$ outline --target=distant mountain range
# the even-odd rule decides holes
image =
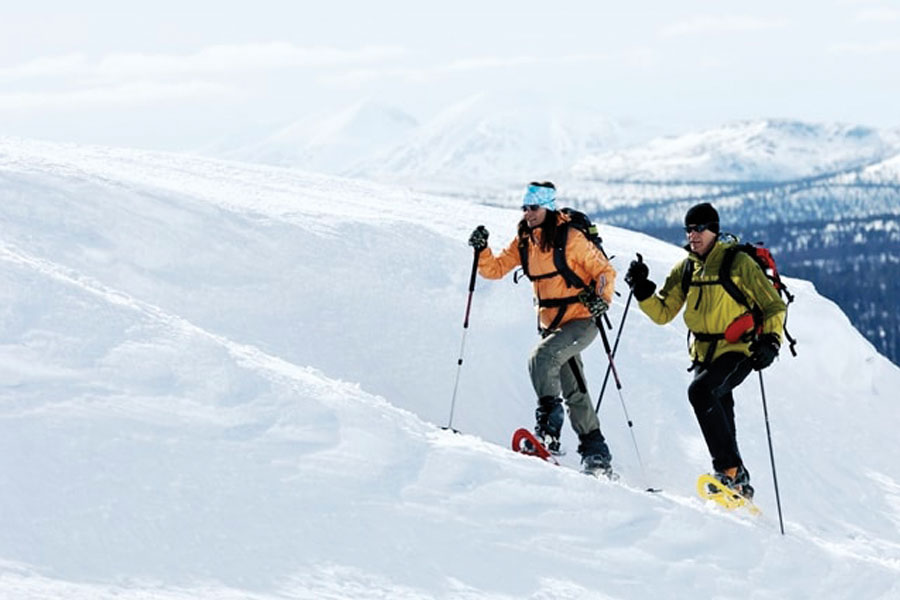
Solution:
[[[226,143],[200,150],[204,154],[250,162],[264,163],[369,179],[437,184],[471,181],[500,187],[538,178],[565,178],[574,164],[586,156],[622,147],[636,139],[649,139],[655,131],[645,127],[607,118],[589,107],[573,107],[558,101],[516,98],[479,94],[454,103],[431,118],[420,123],[402,109],[368,101],[360,102],[327,115],[308,116],[251,140],[244,138],[233,144]]]
[[[586,157],[573,167],[572,172],[578,179],[639,182],[776,182],[830,174],[875,163],[900,151],[900,131],[884,131],[855,125],[806,123],[786,120],[758,120],[730,123],[719,128],[672,137],[657,138],[643,145]]]
[[[584,108],[575,109],[551,103],[537,105],[499,101],[496,97],[479,95],[455,104],[425,123],[400,143],[357,165],[347,172],[354,175],[378,179],[398,179],[414,182],[477,181],[505,185],[529,180],[565,177],[571,166],[584,156],[622,146],[633,133],[626,125]]]
[[[579,186],[585,182],[678,183],[686,182],[719,183],[778,182],[833,174],[879,163],[900,153],[900,129],[879,129],[853,124],[824,124],[781,119],[738,121],[707,130],[660,136],[661,128],[608,118],[589,106],[576,106],[554,99],[508,97],[480,94],[455,103],[422,122],[400,107],[366,100],[325,113],[308,115],[261,133],[222,140],[198,152],[232,159],[370,179],[402,180],[410,183],[474,181],[502,188],[527,180],[553,177]]]
[[[201,149],[199,153],[246,162],[301,168],[310,171],[337,174],[347,173],[354,164],[367,159],[398,143],[419,127],[418,121],[400,108],[365,100],[332,112],[307,115],[293,122],[281,125],[267,132],[234,140],[224,140],[208,148]]]
[[[718,207],[725,226],[747,240],[764,240],[773,248],[785,274],[811,279],[822,293],[838,302],[856,325],[879,350],[900,365],[900,318],[893,309],[900,287],[900,129],[880,129],[852,124],[828,124],[779,119],[737,121],[706,130],[661,137],[657,128],[607,118],[588,107],[574,108],[556,100],[479,95],[460,101],[421,123],[400,108],[364,101],[331,114],[309,116],[254,139],[220,146],[207,153],[243,161],[268,163],[367,179],[406,183],[417,188],[469,196],[481,202],[514,207],[520,203],[522,186],[531,179],[552,179],[558,183],[563,203],[579,207],[604,222],[645,232],[681,244],[681,218],[687,208],[698,201],[710,201]]]

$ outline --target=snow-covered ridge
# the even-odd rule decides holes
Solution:
[[[805,282],[794,281],[791,329],[800,340],[800,358],[782,357],[765,377],[788,536],[779,536],[758,387],[751,379],[738,392],[738,432],[765,516],[760,521],[725,515],[693,498],[692,485],[708,463],[686,397],[684,331],[680,323],[658,328],[631,307],[617,361],[646,471],[639,469],[615,390],[608,389],[600,413],[623,484],[588,479],[574,471],[576,441],[567,425],[564,440],[571,450],[562,469],[512,454],[505,448],[512,428],[529,424],[534,406],[524,362],[535,339],[529,289],[506,281],[477,283],[455,417],[460,436],[446,431],[472,256],[464,241],[474,224],[487,224],[493,249],[503,247],[513,235],[518,212],[305,172],[164,154],[0,140],[0,462],[0,591],[15,598],[445,598],[565,598],[696,597],[698,586],[724,598],[741,589],[772,598],[803,596],[889,598],[900,594],[900,483],[894,473],[897,369],[873,351],[836,308]],[[621,274],[636,251],[643,253],[657,282],[681,256],[680,250],[632,232],[606,227],[601,232]],[[605,364],[598,342],[585,356],[590,387],[596,395]],[[640,491],[648,482],[666,491],[657,497]],[[625,302],[612,308],[618,323]]]
[[[637,182],[727,182],[782,181],[812,177],[863,167],[880,161],[900,151],[900,137],[895,132],[878,130],[855,125],[806,123],[786,120],[761,120],[736,122],[719,128],[672,137],[658,138],[643,145],[624,150],[611,151],[582,159],[573,169],[573,174],[582,179]]]
[[[548,178],[563,173],[582,155],[620,145],[625,134],[622,124],[587,110],[542,103],[531,104],[478,95],[452,106],[425,123],[400,145],[387,149],[355,168],[352,172],[365,176],[412,182],[493,182],[505,185],[537,178]]]
[[[423,190],[462,185],[491,186],[496,192],[535,179],[565,180],[576,186],[600,182],[653,183],[713,183],[780,182],[826,176],[864,168],[900,153],[900,130],[874,128],[856,124],[806,122],[786,119],[739,120],[701,131],[691,131],[659,137],[665,128],[611,118],[591,106],[581,106],[569,100],[531,93],[522,95],[479,94],[455,102],[421,123],[401,108],[364,100],[325,114],[305,115],[264,135],[223,142],[196,151],[201,154],[411,185]]]
[[[206,153],[240,161],[285,166],[302,166],[307,169],[324,172],[338,173],[348,170],[349,166],[368,158],[387,147],[393,146],[406,137],[418,124],[415,118],[398,108],[367,100],[363,100],[332,113],[309,115],[277,129],[269,134],[233,147],[223,144],[218,147],[201,149],[199,153]]]

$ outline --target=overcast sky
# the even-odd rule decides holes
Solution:
[[[644,2],[490,0],[431,3],[420,0],[252,2],[161,0],[150,2],[17,2],[3,1],[0,23],[0,134],[167,149],[190,148],[216,136],[246,133],[367,98],[398,106],[420,120],[478,91],[500,91],[526,102],[533,93],[585,105],[608,117],[667,124],[673,130],[712,126],[734,119],[773,117],[846,122],[887,127],[900,127],[900,0],[851,0],[726,2],[689,0]]]

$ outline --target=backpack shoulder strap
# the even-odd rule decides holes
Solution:
[[[683,296],[686,300],[689,288],[692,281],[693,273],[693,263],[689,257],[684,259],[682,266],[681,288]]]
[[[529,240],[527,234],[521,231],[518,235],[518,240],[517,247],[519,255],[521,267],[526,278],[531,279],[531,277],[528,266],[528,260]]]
[[[744,251],[740,246],[736,245],[726,248],[718,274],[719,282],[725,290],[737,303],[750,309],[751,306],[745,294],[739,288],[731,277],[731,273],[736,255],[740,252]]]
[[[520,227],[518,235],[518,243],[516,246],[519,251],[519,262],[522,266],[522,273],[529,279],[531,279],[531,273],[528,269],[528,247],[531,243],[528,232],[524,229]]]
[[[529,268],[529,253],[530,247],[533,242],[530,235],[526,230],[519,233],[517,246],[523,275],[531,281],[555,277],[560,274],[558,270],[539,275],[531,275]],[[554,264],[556,267],[556,262],[554,257]]]
[[[582,291],[587,287],[583,280],[567,265],[566,250],[569,232],[572,228],[568,222],[563,222],[557,227],[556,238],[554,241],[553,256],[553,261],[558,273],[562,276],[568,287],[572,287]]]
[[[734,282],[731,277],[731,273],[736,255],[741,250],[736,244],[725,249],[722,261],[719,268],[718,279],[713,282],[704,281],[696,283],[693,282],[693,275],[694,267],[693,262],[689,257],[684,260],[682,271],[681,288],[683,294],[686,300],[689,287],[692,285],[698,286],[711,285],[721,285],[726,292],[739,304],[748,308],[752,308],[746,296]]]

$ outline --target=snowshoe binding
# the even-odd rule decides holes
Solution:
[[[725,487],[735,492],[747,500],[752,501],[754,493],[754,488],[749,484],[750,478],[749,473],[741,464],[741,466],[715,472],[714,477]],[[710,493],[716,493],[719,489],[709,489]]]

